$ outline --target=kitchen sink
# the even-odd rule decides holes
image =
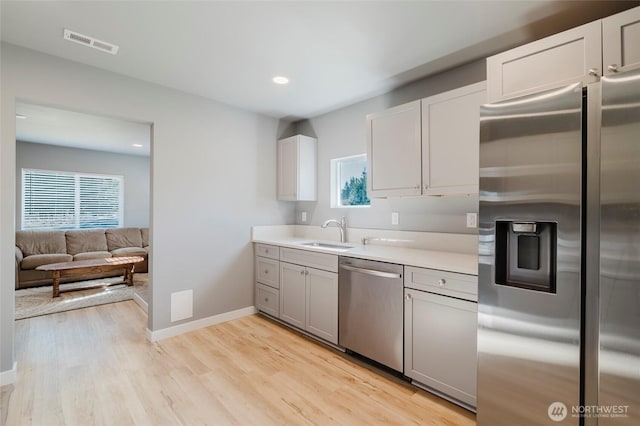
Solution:
[[[320,242],[302,242],[304,243],[299,243],[301,246],[319,248],[338,251],[346,251],[355,247],[352,246],[342,245]]]

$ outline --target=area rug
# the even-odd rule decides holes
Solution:
[[[135,293],[146,293],[148,289],[148,273],[136,273],[134,277],[134,286],[129,287],[124,284],[107,287],[89,289],[65,293],[61,293],[60,297],[52,298],[52,286],[48,286],[17,290],[15,292],[15,319],[18,320],[93,306],[129,300],[133,299]],[[61,290],[89,287],[105,283],[114,283],[122,280],[122,277],[114,277],[63,284],[59,285]]]

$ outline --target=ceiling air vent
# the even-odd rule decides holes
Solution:
[[[85,35],[66,29],[64,29],[64,39],[80,44],[91,47],[104,52],[110,53],[114,55],[118,52],[119,46],[103,41],[94,38],[89,36]]]

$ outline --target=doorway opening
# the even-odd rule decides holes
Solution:
[[[105,116],[23,101],[16,101],[16,198],[15,202],[16,264],[15,298],[16,320],[123,300],[134,300],[147,312],[152,297],[151,284],[149,280],[151,174],[152,124]],[[59,281],[60,295],[55,297],[51,264],[60,264],[66,273]],[[128,277],[125,268],[113,266],[122,263],[124,259],[132,259],[133,275]]]

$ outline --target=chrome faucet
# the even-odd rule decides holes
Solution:
[[[336,225],[340,231],[340,242],[342,243],[346,242],[346,221],[345,217],[341,217],[339,221],[335,219],[330,219],[324,222],[321,226],[321,228],[327,228],[329,224],[333,224],[332,223]]]

